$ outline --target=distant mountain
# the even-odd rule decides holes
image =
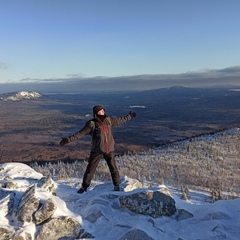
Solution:
[[[1,94],[0,96],[0,100],[5,101],[14,101],[27,100],[31,100],[38,99],[42,97],[43,97],[43,95],[37,92],[31,92],[23,91],[19,91],[21,92],[16,92]]]

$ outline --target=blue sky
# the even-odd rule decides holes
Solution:
[[[1,0],[0,6],[0,83],[52,79],[66,79],[74,77],[85,77],[106,76],[111,77],[147,74],[176,74],[189,72],[202,71],[208,69],[221,69],[240,65],[240,0],[203,0],[199,1],[193,0],[123,0],[119,1],[107,0]]]

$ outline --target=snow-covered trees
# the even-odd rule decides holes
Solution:
[[[143,182],[146,181],[158,184],[172,184],[180,188],[182,185],[187,186],[195,186],[209,189],[212,192],[214,199],[222,197],[221,191],[225,191],[227,195],[232,196],[240,193],[240,146],[240,129],[235,128],[212,135],[194,138],[190,140],[186,140],[158,148],[143,152],[126,154],[116,157],[116,160],[121,176],[125,175],[139,180]],[[86,168],[87,162],[83,161],[77,161],[73,163],[64,164],[60,162],[56,165],[48,163],[43,166],[32,165],[36,170],[43,173],[44,175],[48,174],[61,176],[61,178],[66,177],[82,177]],[[95,176],[95,180],[106,181],[110,180],[110,174],[104,159],[98,166]],[[216,188],[218,191],[216,195]]]

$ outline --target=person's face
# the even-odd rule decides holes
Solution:
[[[104,109],[101,109],[100,112],[99,110],[97,114],[100,115],[104,115],[105,113]]]

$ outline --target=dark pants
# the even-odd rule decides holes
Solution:
[[[111,174],[113,185],[116,186],[120,185],[120,177],[116,164],[115,160],[115,156],[114,152],[111,152],[107,154],[105,153],[97,153],[91,152],[89,158],[88,165],[83,178],[82,187],[84,188],[88,188],[90,184],[95,172],[101,158],[104,157],[104,159],[105,159]]]

